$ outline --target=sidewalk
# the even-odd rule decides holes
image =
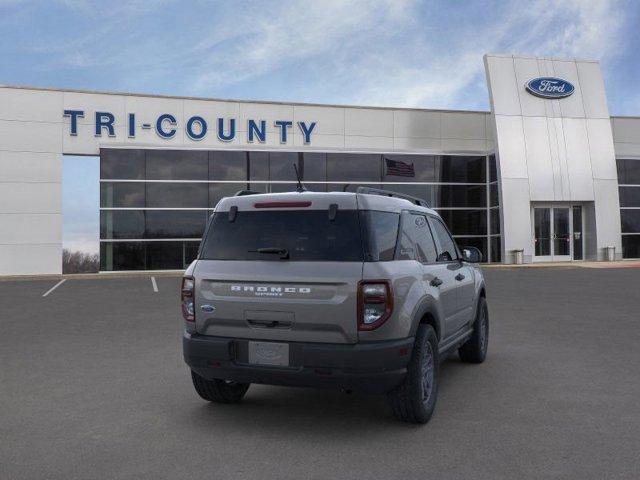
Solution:
[[[640,261],[636,260],[624,260],[611,262],[601,261],[584,261],[562,262],[550,262],[528,263],[519,265],[513,264],[492,264],[482,265],[482,268],[606,268],[640,268]]]

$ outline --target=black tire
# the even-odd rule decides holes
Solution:
[[[191,370],[193,384],[197,393],[205,400],[217,403],[224,403],[228,404],[240,402],[249,388],[250,384],[230,382],[223,380],[216,379],[212,380],[208,380],[199,375]]]
[[[439,361],[438,356],[438,340],[434,330],[430,325],[422,324],[418,327],[414,346],[407,370],[407,376],[401,385],[387,394],[388,401],[395,417],[404,422],[419,423],[425,423],[430,420],[436,405],[438,385],[437,378]]]
[[[478,305],[477,312],[472,335],[458,350],[459,356],[462,361],[469,363],[482,363],[485,359],[487,354],[489,334],[489,316],[487,303],[484,297],[480,297]]]

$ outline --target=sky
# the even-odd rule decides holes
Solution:
[[[20,85],[223,98],[383,106],[489,110],[482,55],[486,53],[514,53],[565,58],[600,59],[604,75],[612,115],[640,115],[640,0],[487,1],[339,0],[295,1],[201,1],[140,0],[97,2],[79,0],[43,1],[0,0],[0,84]],[[85,184],[98,176],[96,160],[67,159],[64,166],[74,170],[65,184],[74,213],[65,217],[65,240],[78,237],[66,234],[93,220],[95,232],[97,193]],[[80,205],[86,205],[85,213],[80,212]]]

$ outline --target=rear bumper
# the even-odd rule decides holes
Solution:
[[[414,342],[413,338],[390,341],[361,343],[352,345],[313,343],[289,342],[289,367],[277,367],[248,364],[248,340],[192,334],[185,332],[183,339],[183,352],[185,361],[193,371],[208,379],[222,379],[245,383],[348,389],[368,393],[384,393],[398,386],[404,378]]]

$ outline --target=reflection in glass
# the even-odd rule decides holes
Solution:
[[[208,205],[208,183],[146,183],[146,206],[154,208],[206,208]]]
[[[536,208],[534,209],[535,255],[538,256],[547,256],[551,254],[551,235],[550,212],[550,208]]]
[[[147,150],[146,155],[146,180],[203,180],[208,178],[208,152],[204,151],[183,151],[161,150]]]
[[[296,181],[297,177],[294,168],[294,163],[300,171],[301,167],[298,163],[298,154],[291,152],[270,152],[269,157],[269,180],[274,181]]]
[[[622,235],[622,248],[623,258],[640,258],[640,235]]]
[[[100,149],[100,179],[130,179],[145,180],[145,151],[134,149]]]
[[[630,185],[640,185],[640,160],[636,159],[617,159],[618,180],[621,185],[627,184]]]
[[[629,187],[619,187],[620,207],[640,207],[640,186],[631,186]]]
[[[303,162],[303,179],[306,181],[319,181],[326,182],[326,153],[305,153],[302,154]]]
[[[501,262],[501,237],[491,237],[490,242],[491,240],[491,256],[490,260],[492,263],[497,262]]]
[[[102,182],[100,185],[100,206],[104,208],[122,207],[131,208],[141,208],[145,207],[145,184],[141,182],[129,183],[107,182],[109,183]]]
[[[621,210],[621,217],[622,233],[640,233],[640,210]]]
[[[180,269],[184,268],[184,255],[183,242],[148,242],[146,245],[146,269],[150,270],[171,269]]]
[[[209,153],[209,180],[232,180],[240,181],[248,179],[248,153],[240,151],[217,151]]]
[[[349,154],[327,153],[327,181],[342,181],[379,182],[381,179],[381,155],[367,154]]]
[[[100,214],[100,239],[139,239],[144,238],[145,222],[144,211],[120,210],[111,210],[107,211],[103,210]]]
[[[205,227],[207,216],[207,211],[166,211],[150,210],[146,212],[146,225],[144,238],[201,238]]]
[[[438,212],[453,235],[487,235],[487,223],[486,210],[439,210]]]
[[[146,269],[145,248],[141,242],[100,242],[100,268],[102,271],[125,270],[142,270]]]
[[[582,206],[572,206],[573,226],[573,245],[574,249],[573,258],[575,260],[583,260],[583,245],[584,239],[583,239],[582,216]]]
[[[553,208],[554,226],[554,255],[570,255],[571,242],[569,220],[569,208]]]

